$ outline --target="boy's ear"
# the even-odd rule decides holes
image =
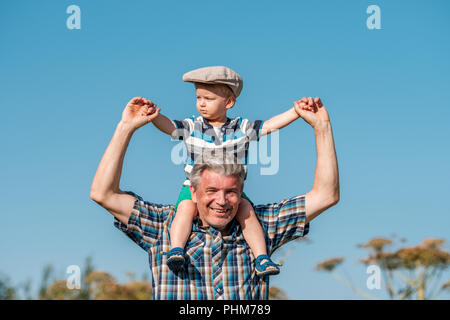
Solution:
[[[191,185],[190,184],[191,197],[193,202],[196,203],[197,203],[197,197],[195,188]]]
[[[235,102],[236,101],[234,97],[229,97],[227,101],[226,108],[227,110],[232,108],[234,106]]]

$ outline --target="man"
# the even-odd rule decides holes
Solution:
[[[124,157],[131,137],[137,129],[152,121],[160,112],[151,101],[141,98],[133,98],[127,105],[110,143],[102,158],[93,181],[91,191],[91,198],[110,212],[115,218],[115,225],[124,232],[142,248],[148,252],[153,279],[153,299],[268,299],[269,279],[257,277],[253,271],[251,253],[239,226],[234,218],[238,208],[243,187],[242,166],[235,164],[230,166],[216,161],[207,161],[196,165],[193,171],[195,177],[191,187],[192,197],[198,208],[198,218],[194,221],[191,235],[186,246],[186,254],[189,258],[182,271],[174,274],[167,266],[166,255],[170,248],[169,229],[175,213],[174,206],[164,206],[147,202],[133,193],[121,191],[119,186]],[[301,118],[311,125],[315,132],[317,152],[317,161],[313,187],[308,193],[275,204],[255,206],[255,211],[264,229],[269,255],[280,246],[289,241],[305,235],[309,229],[309,222],[321,213],[339,201],[339,180],[337,162],[329,115],[319,98],[313,99],[309,97],[294,102],[295,110]]]

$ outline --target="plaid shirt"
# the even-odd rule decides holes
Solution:
[[[130,238],[148,253],[152,279],[152,291],[153,299],[174,300],[188,299],[195,300],[268,299],[269,295],[269,277],[261,278],[256,275],[254,268],[254,258],[247,243],[244,238],[238,222],[234,219],[230,223],[228,235],[224,236],[216,229],[212,227],[202,227],[201,222],[197,217],[194,221],[192,231],[185,248],[186,256],[186,262],[182,271],[174,273],[167,267],[167,253],[170,249],[169,229],[175,214],[174,205],[162,205],[146,202],[140,197],[130,192],[136,199],[127,225],[114,218],[114,225],[121,230]],[[265,231],[266,242],[269,256],[273,253],[276,249],[287,242],[306,235],[309,230],[309,224],[305,224],[305,196],[298,196],[290,199],[286,199],[279,203],[255,206],[255,211]]]
[[[212,125],[207,120],[200,116],[198,117],[192,116],[192,117],[181,121],[173,120],[177,128],[172,135],[172,140],[183,140],[185,144],[187,152],[187,156],[184,169],[186,175],[186,179],[183,185],[190,185],[190,174],[194,164],[201,155],[213,152],[233,153],[238,160],[244,165],[245,172],[247,172],[248,158],[248,152],[250,141],[258,141],[260,137],[260,132],[263,122],[260,120],[252,121],[238,117],[233,119],[228,118],[224,125],[216,131]]]

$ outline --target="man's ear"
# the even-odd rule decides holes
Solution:
[[[191,185],[190,184],[191,197],[193,202],[196,203],[197,203],[197,197],[195,188]]]

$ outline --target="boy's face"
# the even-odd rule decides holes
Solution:
[[[231,108],[234,104],[234,99],[226,97],[217,86],[211,85],[205,86],[201,84],[196,84],[196,96],[197,100],[196,105],[198,112],[206,119],[210,121],[222,121],[226,118],[226,114],[227,110]]]

